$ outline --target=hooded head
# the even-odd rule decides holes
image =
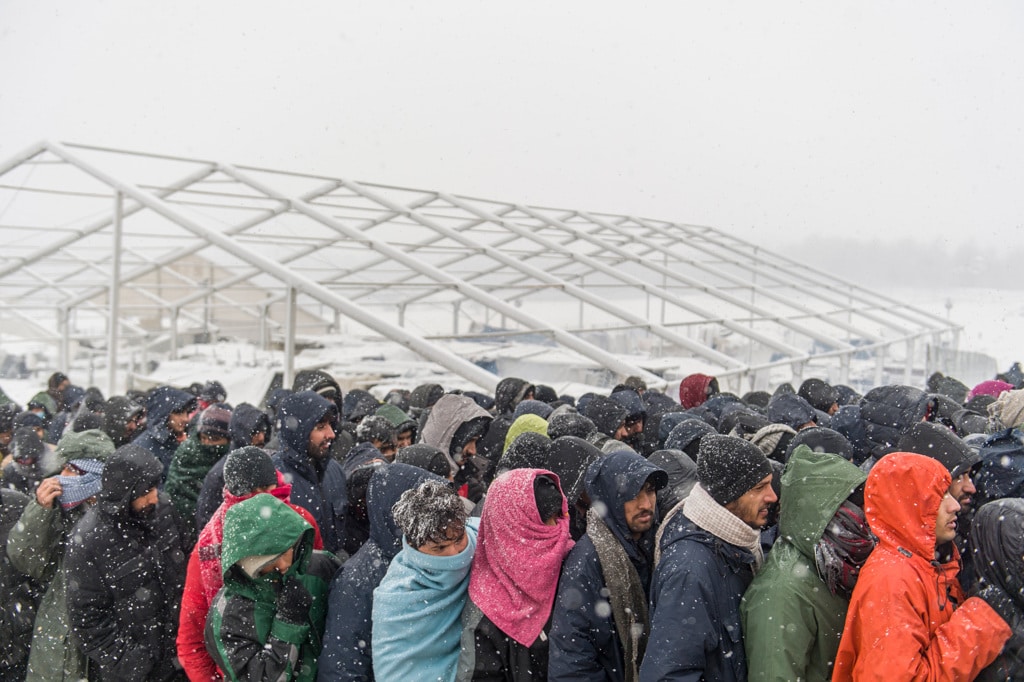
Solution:
[[[805,445],[815,452],[835,454],[851,462],[854,455],[853,448],[849,441],[840,433],[829,428],[823,427],[811,427],[801,431],[793,437],[786,449],[785,462],[787,462],[797,447]]]
[[[297,372],[293,381],[292,392],[312,391],[320,395],[336,405],[340,411],[343,398],[342,390],[336,380],[329,374],[321,370],[302,370]]]
[[[161,433],[168,433],[168,419],[171,414],[192,411],[196,405],[196,397],[189,393],[169,386],[160,386],[153,390],[147,399],[146,408],[148,428]]]
[[[838,391],[822,380],[815,378],[811,378],[804,381],[799,388],[798,395],[803,398],[815,409],[829,414],[832,407],[837,405],[839,397]]]
[[[911,452],[928,456],[942,463],[954,479],[969,472],[982,462],[978,451],[970,447],[950,429],[939,424],[928,422],[917,422],[897,442],[897,450],[903,452]]]
[[[492,419],[489,413],[468,397],[452,394],[446,394],[435,403],[423,428],[421,442],[434,446],[449,454],[458,462],[461,458],[461,452],[467,441],[464,436],[479,438],[484,434]],[[469,433],[472,421],[482,426],[478,433]]]
[[[513,413],[513,419],[516,419],[523,415],[530,414],[538,416],[542,419],[547,420],[550,416],[553,408],[550,404],[537,400],[530,399],[521,401],[516,407]]]
[[[887,545],[893,550],[900,548],[931,561],[934,556],[936,544],[935,526],[939,507],[950,486],[951,478],[947,469],[935,459],[914,453],[894,452],[881,458],[870,471],[865,488],[865,514],[872,531],[879,539],[879,545]]]
[[[105,404],[103,412],[103,429],[117,447],[128,443],[144,429],[144,407],[124,396],[113,396]]]
[[[610,438],[614,436],[615,432],[622,426],[629,415],[628,409],[616,401],[604,396],[594,396],[583,409],[583,414],[592,420],[600,433]]]
[[[394,520],[392,509],[399,500],[403,492],[417,487],[427,480],[443,481],[443,479],[419,467],[396,462],[388,466],[377,467],[370,478],[367,490],[367,505],[370,539],[376,543],[385,559],[389,561],[402,549],[402,532]]]
[[[342,408],[342,416],[345,421],[355,423],[359,423],[364,417],[374,414],[381,404],[374,396],[367,391],[360,389],[354,389],[344,396]]]
[[[526,431],[521,433],[511,442],[498,462],[498,471],[525,468],[534,469],[547,468],[551,449],[551,440],[545,435],[530,431]]]
[[[510,418],[520,401],[532,396],[534,386],[521,378],[508,377],[499,381],[495,389],[495,414]]]
[[[267,414],[258,408],[248,403],[239,403],[230,414],[229,428],[231,443],[231,448],[235,449],[253,445],[261,446],[269,440],[271,427],[270,420]],[[263,439],[258,443],[252,442],[259,434],[263,434]]]
[[[974,559],[973,564],[983,584],[997,585],[1012,598],[1018,609],[1024,608],[1024,500],[1017,498],[1008,498],[990,502],[979,508],[974,517],[971,528],[970,547]]]
[[[591,509],[597,512],[611,531],[627,550],[632,546],[630,529],[625,516],[625,504],[636,498],[647,481],[651,480],[656,490],[663,489],[668,482],[667,473],[631,450],[617,450],[593,462],[587,470],[586,479],[586,488],[591,501]]]
[[[144,496],[160,484],[163,471],[163,466],[159,460],[147,450],[135,445],[129,444],[120,447],[109,456],[102,475],[102,488],[98,496],[101,511],[110,517],[125,518],[130,514],[132,501]]]
[[[260,570],[285,552],[295,548],[291,566],[285,574],[304,573],[312,552],[314,533],[313,527],[288,505],[270,494],[262,493],[232,505],[227,511],[224,518],[221,565],[225,581],[261,581]]]
[[[782,475],[781,482],[779,533],[809,559],[814,561],[814,548],[822,536],[827,525],[845,500],[866,481],[867,475],[852,463],[834,454],[815,452],[806,445],[795,448]]]
[[[524,646],[532,645],[543,629],[551,612],[563,559],[573,545],[569,530],[566,502],[558,487],[557,476],[543,469],[516,469],[498,476],[490,487],[480,520],[479,533],[469,586],[469,596],[501,631]],[[548,518],[556,518],[550,526],[540,511],[542,505]],[[555,492],[554,500],[547,499],[546,491]],[[549,501],[555,502],[554,513],[549,507]],[[541,488],[537,482],[553,485]]]
[[[769,404],[767,410],[768,419],[774,423],[784,424],[798,431],[808,423],[817,421],[818,415],[814,408],[804,399],[796,394],[784,393],[773,398]]]
[[[704,420],[697,419],[687,416],[674,426],[667,436],[664,443],[664,449],[683,451],[696,462],[700,440],[708,434],[717,434],[716,430]]]
[[[575,505],[585,491],[585,475],[590,465],[603,457],[601,451],[583,438],[574,436],[564,436],[552,440],[550,453],[546,467],[558,476],[564,493],[570,506]]]
[[[679,393],[680,403],[684,408],[689,409],[701,405],[711,396],[719,392],[717,378],[704,374],[696,373],[685,377],[680,384]]]
[[[326,418],[333,422],[338,418],[335,404],[313,391],[302,391],[290,395],[282,402],[278,411],[278,429],[281,443],[298,453],[307,454],[311,431],[314,427]]]
[[[448,479],[456,474],[459,467],[448,454],[433,446],[423,443],[418,443],[399,450],[396,456],[395,463],[401,463],[421,468],[442,478]]]
[[[588,418],[580,414],[571,412],[553,414],[548,422],[547,433],[553,440],[563,436],[573,436],[584,439],[589,437],[596,432],[596,425]]]
[[[648,459],[650,463],[666,471],[668,478],[668,484],[658,495],[658,504],[659,516],[664,519],[673,507],[688,496],[697,481],[697,466],[694,460],[680,450],[663,449],[654,452]]]

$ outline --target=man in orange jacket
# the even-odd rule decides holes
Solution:
[[[919,454],[902,452],[886,455],[870,470],[865,489],[865,514],[873,532],[880,541],[861,571],[850,604],[832,678],[834,682],[870,680],[900,681],[973,680],[999,653],[1011,634],[1012,611],[996,597],[985,593],[965,600],[956,578],[960,558],[954,546],[951,559],[944,564],[936,558],[938,546],[949,547],[956,534],[956,515],[961,505],[948,493],[951,481],[950,474],[940,462]]]

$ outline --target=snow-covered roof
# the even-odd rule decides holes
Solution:
[[[810,372],[839,383],[868,356],[879,372],[896,361],[909,373],[922,371],[925,346],[956,346],[956,326],[945,319],[715,229],[662,219],[544,207],[318,175],[64,143],[40,142],[0,165],[0,322],[6,332],[57,343],[64,366],[82,349],[106,355],[108,363],[125,365],[118,352],[140,347],[175,355],[179,344],[199,338],[245,338],[263,347],[283,345],[287,378],[302,336],[378,338],[402,347],[483,389],[494,389],[502,353],[605,368],[611,383],[633,374],[661,387],[695,370],[719,375],[727,385],[752,387]],[[478,341],[491,350],[475,360],[450,348],[453,341]]]

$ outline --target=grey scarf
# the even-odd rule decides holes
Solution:
[[[637,571],[621,544],[595,510],[588,511],[587,533],[595,547],[608,593],[614,621],[624,653],[626,682],[638,681],[638,671],[643,658],[650,630],[647,599]]]

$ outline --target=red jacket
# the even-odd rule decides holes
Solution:
[[[861,571],[852,596],[832,678],[833,682],[876,680],[886,682],[956,680],[972,680],[994,660],[1012,633],[1006,622],[984,601],[974,596],[964,601],[956,577],[959,567],[959,554],[946,564],[935,563],[935,526],[939,505],[952,481],[945,467],[930,457],[909,453],[892,453],[879,460],[870,473],[865,488],[866,517],[879,542]]]
[[[224,501],[201,532],[189,560],[182,599],[176,643],[179,659],[190,681],[219,682],[224,678],[205,648],[204,633],[207,614],[214,597],[223,584],[220,557],[224,517],[228,508],[254,495],[235,496],[224,489]],[[314,549],[322,549],[323,542],[316,522],[307,510],[289,503],[290,487],[278,471],[278,486],[270,493],[287,504],[315,529]]]

